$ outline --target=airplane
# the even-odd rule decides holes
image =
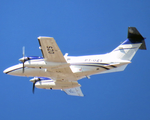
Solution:
[[[56,42],[53,37],[48,37],[42,36],[38,37],[39,45],[40,45],[39,49],[41,50],[43,56],[42,57],[36,56],[25,56],[25,51],[23,47],[23,57],[18,60],[22,62],[16,65],[10,67],[4,70],[3,73],[11,75],[17,76],[34,77],[30,80],[33,84],[32,90],[34,94],[34,91],[35,87],[43,89],[60,90],[64,91],[65,92],[69,95],[76,96],[84,96],[80,88],[82,86],[78,83],[78,79],[79,80],[86,77],[90,79],[90,76],[93,75],[107,73],[123,71],[127,66],[127,65],[131,63],[131,60],[139,48],[140,49],[146,50],[145,38],[143,37],[135,27],[128,27],[128,32],[127,39],[117,47],[115,49],[108,53],[104,54],[93,55],[81,56],[68,56],[67,52],[64,56],[62,53]]]

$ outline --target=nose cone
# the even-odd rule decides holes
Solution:
[[[7,74],[12,71],[11,67],[8,68],[3,71],[3,73]]]
[[[3,73],[13,75],[19,75],[23,72],[21,71],[22,67],[22,64],[17,64],[19,65],[15,65],[8,68],[3,71]]]
[[[8,70],[6,69],[2,72],[6,74],[8,73]]]

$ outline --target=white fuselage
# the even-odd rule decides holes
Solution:
[[[82,56],[76,57],[70,56],[66,56],[65,58],[67,62],[67,64],[65,63],[58,63],[48,62],[43,59],[39,59],[29,60],[25,62],[25,68],[24,72],[22,72],[23,66],[23,64],[18,64],[8,68],[3,72],[11,75],[20,76],[35,77],[33,76],[42,77],[48,77],[52,79],[55,78],[55,79],[58,78],[59,80],[59,74],[64,74],[61,70],[62,67],[63,68],[70,66],[71,69],[74,75],[78,77],[72,79],[71,75],[70,74],[66,74],[64,75],[64,79],[68,79],[71,81],[75,81],[85,77],[89,76],[93,74],[97,74],[110,72],[123,71],[126,66],[126,65],[130,63],[131,62],[126,60],[112,59],[114,58],[110,59],[109,56],[110,56],[108,52],[108,54],[100,55]],[[58,70],[59,68],[60,70]]]

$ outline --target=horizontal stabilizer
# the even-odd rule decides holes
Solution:
[[[67,93],[65,94],[76,96],[84,96],[80,88],[81,87],[75,87],[77,88],[64,89],[62,90],[65,92]]]

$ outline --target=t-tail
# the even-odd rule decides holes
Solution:
[[[120,59],[120,60],[124,60],[131,61],[131,60],[139,48],[140,49],[146,50],[145,39],[139,32],[135,27],[128,27],[128,35],[126,40],[120,45],[111,52],[110,53],[112,57],[113,55],[113,58]]]

